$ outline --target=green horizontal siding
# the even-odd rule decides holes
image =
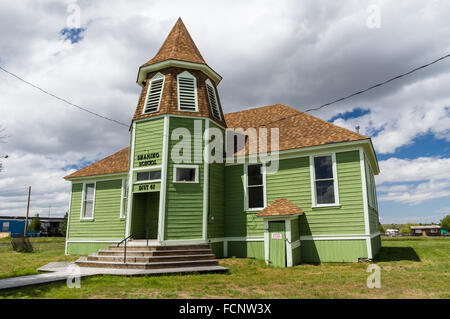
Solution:
[[[364,234],[365,230],[359,151],[336,152],[337,172],[340,207],[312,208],[311,198],[311,187],[309,157],[304,157],[280,160],[278,172],[266,176],[266,184],[267,204],[271,203],[278,198],[285,198],[302,208],[305,212],[299,219],[299,229],[300,235],[325,235],[348,234]],[[244,198],[243,165],[235,165],[225,167],[225,189],[226,199],[225,203],[226,221],[226,236],[263,236],[263,226],[262,219],[255,217],[255,212],[244,212]]]
[[[180,239],[197,239],[202,238],[203,210],[203,185],[204,173],[203,164],[194,163],[199,166],[199,183],[173,183],[173,173],[175,162],[174,164],[170,155],[172,148],[180,141],[175,141],[169,140],[169,146],[167,188],[166,206],[165,237],[166,240]],[[202,131],[194,133],[194,119],[170,117],[170,132],[169,137],[171,136],[174,129],[182,127],[188,129],[191,134],[192,139],[191,150],[191,162],[194,162],[194,139],[202,139],[204,127],[203,120]]]
[[[247,236],[247,216],[244,210],[244,198],[243,175],[243,166],[241,165],[225,166],[225,232],[227,237]]]
[[[302,262],[357,262],[359,258],[367,258],[367,247],[366,240],[315,240],[317,241],[309,240],[304,240],[301,244],[301,252]]]
[[[223,258],[224,254],[223,253],[223,249],[224,245],[223,242],[214,242],[216,243],[211,243],[210,246],[212,250],[216,257],[217,258]]]
[[[300,246],[295,248],[292,251],[292,258],[293,264],[294,266],[300,264],[301,262],[301,248]]]
[[[299,224],[299,220],[297,219],[295,219],[291,221],[291,241],[294,242],[300,239]]]
[[[371,207],[369,207],[369,218],[370,232],[371,234],[375,233],[379,231],[379,221],[378,212],[374,209]]]
[[[231,257],[249,258],[264,259],[264,241],[228,241],[228,256]]]
[[[225,190],[224,179],[225,169],[223,164],[217,163],[213,163],[209,165],[209,198],[208,202],[209,206],[208,221],[208,238],[225,237]]]
[[[87,255],[89,254],[98,252],[98,250],[102,249],[106,249],[110,246],[115,244],[113,243],[67,243],[67,253],[70,255]]]
[[[164,121],[163,117],[158,119],[150,120],[143,122],[137,122],[136,125],[135,137],[134,156],[134,167],[145,167],[150,165],[145,165],[141,166],[139,162],[144,162],[153,159],[138,160],[138,155],[142,155],[150,153],[159,153],[159,158],[154,158],[155,162],[154,164],[149,166],[162,165],[162,147],[163,141]]]
[[[382,244],[381,240],[381,236],[379,235],[372,238],[371,239],[372,254],[374,258],[377,254],[378,254],[381,248]]]
[[[211,163],[209,166],[209,185],[208,208],[208,224],[207,228],[208,238],[225,237],[225,167],[223,163]],[[211,129],[219,129],[222,133],[225,131],[210,121],[209,123]],[[223,153],[223,147],[220,149],[214,149],[215,152]],[[215,218],[212,221],[211,217]]]
[[[70,221],[68,239],[107,239],[111,238],[116,239],[124,237],[125,229],[125,220],[120,218],[120,211],[122,187],[122,180],[118,179],[118,180],[100,181],[96,182],[94,213],[94,220],[80,220],[80,213],[82,193],[82,183],[74,183],[72,186],[72,195],[70,211]]]

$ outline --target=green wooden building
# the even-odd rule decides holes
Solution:
[[[327,122],[282,104],[277,104],[224,114],[217,89],[221,76],[207,65],[180,18],[155,56],[139,68],[137,82],[142,90],[130,128],[130,146],[65,177],[71,184],[70,210],[65,253],[85,255],[119,242],[130,235],[134,242],[144,241],[158,245],[209,244],[217,257],[248,257],[262,259],[277,266],[290,266],[305,262],[354,262],[361,258],[372,259],[381,246],[374,176],[380,171],[370,138]],[[258,148],[252,146],[254,130],[258,141]],[[204,154],[224,159],[211,162]],[[264,148],[263,144],[269,140],[273,143]],[[224,134],[220,144],[219,134]],[[217,142],[213,151],[212,141]]]

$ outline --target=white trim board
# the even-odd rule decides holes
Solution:
[[[202,224],[203,222],[202,229],[202,238],[206,240],[207,238],[208,221],[209,205],[209,165],[208,161],[204,161],[203,168],[203,183],[204,181],[203,190],[203,217]],[[209,154],[209,143],[205,143],[204,152],[208,152],[203,154]],[[209,128],[209,121],[205,121],[205,130],[206,132]],[[198,177],[199,173],[199,169],[197,166],[196,173],[196,177]]]
[[[213,80],[216,85],[216,87],[223,78],[211,68],[205,64],[193,63],[170,59],[167,60],[139,68],[137,79],[136,81],[138,85],[143,86],[142,83],[146,78],[147,73],[154,71],[160,70],[164,68],[173,67],[177,67],[181,68],[198,70],[204,73]]]
[[[67,243],[69,236],[69,230],[71,211],[72,197],[72,193],[73,185],[71,185],[71,190],[70,194],[69,207],[67,221],[66,233],[65,248],[65,255],[68,255],[67,250]]]
[[[130,236],[131,224],[132,209],[133,195],[133,174],[128,173],[128,180],[129,178],[128,185],[129,188],[128,193],[128,197],[126,221],[125,236],[126,237]],[[135,135],[136,129],[136,122],[133,122],[132,127],[131,145],[129,157],[130,157],[129,162],[130,167],[129,171],[133,172],[132,170],[134,166],[134,157],[135,145],[136,133]]]
[[[94,175],[82,177],[66,178],[65,177],[66,180],[76,184],[77,183],[83,183],[83,182],[87,183],[97,181],[104,181],[115,180],[120,179],[128,174],[128,171],[125,172],[115,173],[110,174]]]
[[[166,202],[167,183],[168,169],[168,158],[169,138],[169,134],[170,120],[169,116],[164,116],[163,146],[162,163],[161,174],[160,197],[160,201],[158,221],[158,233],[157,237],[158,241],[162,241],[164,238],[165,218]]]

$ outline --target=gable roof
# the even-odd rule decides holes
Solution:
[[[100,175],[128,172],[129,150],[129,146],[105,158],[91,164],[63,178],[68,179],[78,177],[82,177]]]
[[[259,128],[264,127],[268,128],[268,139],[270,142],[270,128],[279,128],[279,151],[305,147],[350,141],[369,139],[368,137],[338,126],[327,122],[311,115],[299,111],[283,104],[272,105],[245,110],[223,115],[229,128],[242,128],[245,130],[250,127]],[[78,177],[82,177],[127,172],[129,163],[129,147],[99,161],[85,167],[65,177],[68,179]],[[247,140],[245,154],[248,154],[249,149]],[[268,142],[268,151],[272,151]]]
[[[284,216],[295,215],[305,213],[301,208],[294,204],[290,201],[284,198],[277,198],[269,205],[259,212],[256,216],[261,217]]]
[[[279,128],[279,151],[319,145],[367,139],[369,138],[363,135],[330,123],[308,114],[283,104],[272,105],[261,107],[225,114],[225,119],[228,128],[241,128],[245,130],[252,127],[257,129],[264,127],[268,129],[267,139],[270,141],[270,128]],[[247,138],[245,154],[251,154],[256,152],[249,152],[248,142]],[[267,151],[271,151],[269,142],[268,147]]]
[[[141,66],[142,67],[171,59],[175,60],[203,64],[207,65],[200,52],[192,39],[181,18],[179,18],[155,56],[150,60]]]

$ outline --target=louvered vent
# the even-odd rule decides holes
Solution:
[[[206,85],[208,96],[209,101],[211,109],[212,112],[214,117],[220,120],[221,118],[220,111],[218,105],[218,103],[214,88],[213,86],[207,83],[206,84]]]
[[[179,109],[181,110],[196,111],[197,107],[196,106],[196,82],[193,77],[189,77],[179,76],[178,79],[178,87]]]
[[[145,106],[145,110],[144,113],[150,113],[157,112],[159,109],[160,102],[163,89],[164,78],[160,78],[151,81]]]

